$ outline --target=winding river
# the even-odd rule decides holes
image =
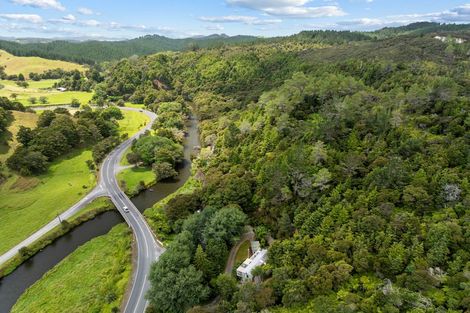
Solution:
[[[117,211],[110,211],[104,213],[89,221],[75,228],[69,233],[59,238],[20,266],[13,272],[0,280],[0,313],[9,312],[18,299],[24,292],[28,288],[38,280],[46,273],[77,248],[92,239],[107,233],[116,225],[125,221]],[[158,183],[153,186],[132,199],[136,207],[142,212],[160,200],[171,194],[177,190],[187,181],[191,174],[191,156],[194,147],[199,145],[198,124],[198,120],[193,117],[187,122],[187,135],[184,144],[184,160],[179,170],[179,174],[176,178]]]

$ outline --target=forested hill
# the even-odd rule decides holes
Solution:
[[[364,312],[369,313],[441,312],[464,313],[470,310],[470,210],[470,88],[468,54],[470,43],[451,39],[466,38],[466,30],[443,30],[447,39],[435,38],[437,32],[415,33],[416,25],[403,30],[403,35],[369,40],[360,36],[353,42],[317,46],[294,37],[239,47],[160,54],[107,64],[103,83],[96,85],[97,96],[110,101],[125,100],[145,104],[156,111],[179,107],[187,100],[193,103],[200,121],[201,153],[194,163],[198,184],[188,193],[177,195],[163,207],[157,206],[145,212],[153,229],[161,238],[174,238],[150,274],[152,288],[148,295],[151,313],[209,313],[204,304],[215,303],[215,312],[332,313]],[[253,273],[261,279],[258,283],[238,284],[234,277],[223,273],[228,254],[244,224],[251,225],[262,245],[268,249],[268,262]],[[179,115],[168,111],[163,121],[155,125],[156,136],[143,137],[136,147],[148,147],[136,152],[139,158],[151,155],[156,143],[175,136],[160,126],[181,124]],[[326,41],[357,34],[323,32]],[[156,89],[153,82],[157,79],[170,86],[170,90]]]
[[[142,56],[164,51],[175,51],[214,47],[225,45],[237,44],[256,41],[257,37],[247,36],[235,36],[231,37],[224,35],[214,35],[198,38],[174,39],[156,35],[150,35],[130,40],[120,41],[87,41],[83,42],[61,41],[56,41],[41,43],[21,43],[4,40],[0,41],[0,50],[4,50],[17,56],[37,56],[49,59],[56,59],[74,62],[84,64],[91,64],[106,61],[116,60],[135,55]]]
[[[373,41],[410,36],[414,38],[421,36],[432,36],[436,35],[447,36],[460,36],[466,39],[470,39],[470,25],[445,24],[422,22],[394,28],[388,27],[377,31],[369,32],[334,31],[304,31],[292,36],[285,37],[263,38],[248,36],[237,36],[231,37],[224,35],[214,35],[198,38],[173,39],[157,35],[150,35],[130,40],[118,41],[90,41],[80,42],[66,41],[34,42],[30,41],[22,43],[4,40],[0,40],[0,49],[18,56],[37,56],[49,59],[55,59],[75,62],[83,64],[90,64],[121,59],[135,55],[142,56],[164,51],[172,51],[195,50],[199,48],[215,48],[225,45],[234,45],[264,43],[277,44],[281,43],[296,44],[311,44],[335,46],[340,44],[363,43],[375,43]]]

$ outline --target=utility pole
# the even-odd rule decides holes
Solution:
[[[57,214],[57,217],[59,221],[59,223],[63,223],[62,222],[61,218],[59,214]]]

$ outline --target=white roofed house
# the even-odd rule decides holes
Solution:
[[[252,270],[257,267],[265,264],[267,259],[267,251],[268,250],[264,249],[263,250],[259,250],[255,252],[252,256],[245,260],[237,269],[237,276],[241,278],[243,282],[244,281],[249,281],[253,280]]]

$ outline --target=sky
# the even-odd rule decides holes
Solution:
[[[290,35],[303,30],[332,29],[339,30],[373,30],[388,26],[398,26],[420,21],[432,21],[444,23],[470,23],[470,0],[463,1],[451,0],[173,0],[167,1],[153,0],[0,0],[0,37],[73,38],[121,39],[138,37],[148,34],[157,34],[174,38],[179,38],[224,33],[230,35],[253,35],[265,37]]]

